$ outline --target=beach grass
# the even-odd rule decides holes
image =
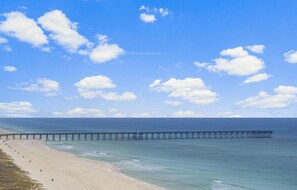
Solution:
[[[43,189],[41,185],[35,181],[30,178],[25,171],[22,170],[14,164],[11,158],[0,149],[0,190],[39,190]]]

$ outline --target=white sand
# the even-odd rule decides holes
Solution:
[[[161,188],[152,185],[127,176],[121,173],[111,165],[104,162],[85,159],[77,157],[69,153],[64,152],[49,148],[48,146],[44,145],[42,141],[34,140],[9,140],[4,143],[1,142],[0,148],[6,153],[14,159],[14,163],[24,170],[28,172],[32,179],[36,180],[43,185],[43,187],[49,190],[125,190],[156,190]],[[8,148],[5,144],[6,143],[13,148],[12,149]],[[54,178],[54,182],[50,180]]]

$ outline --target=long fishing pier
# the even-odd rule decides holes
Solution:
[[[168,131],[166,132],[74,132],[52,133],[18,133],[0,134],[0,139],[6,139],[4,140],[13,139],[31,139],[51,141],[68,141],[107,140],[150,140],[173,139],[241,139],[268,138],[272,138],[273,131]]]

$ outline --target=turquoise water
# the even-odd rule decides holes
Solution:
[[[174,190],[184,189],[189,190],[205,189],[218,190],[242,190],[246,189],[273,190],[297,190],[297,119],[115,119],[0,119],[0,125],[10,129],[21,131],[38,131],[42,132],[55,131],[115,131],[188,130],[219,130],[269,129],[274,130],[274,139],[251,139],[183,140],[162,140],[140,141],[98,141],[62,142],[52,142],[48,145],[61,150],[74,153],[79,156],[97,160],[107,161],[117,166],[123,173],[166,188]]]

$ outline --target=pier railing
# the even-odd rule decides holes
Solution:
[[[173,139],[239,139],[262,138],[272,138],[273,131],[169,131],[165,132],[74,132],[52,133],[20,133],[0,134],[0,139],[34,139],[50,141],[68,141],[105,140],[150,140]]]

